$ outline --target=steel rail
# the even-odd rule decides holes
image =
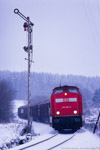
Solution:
[[[23,148],[18,148],[18,150],[23,150],[37,145],[49,140],[53,138],[59,134],[59,133],[56,134],[44,140],[38,142],[30,145]]]
[[[31,147],[33,147],[47,141],[53,138],[58,135],[60,134],[58,133],[46,139],[36,143],[30,145],[23,148],[18,148],[18,150],[22,150],[27,149]],[[47,150],[51,150],[65,143],[70,140],[75,136],[77,132],[75,132],[71,137],[58,144],[47,149]]]
[[[65,143],[71,139],[76,135],[76,131],[74,134],[75,135],[73,135],[68,139],[67,139],[64,141],[46,150],[51,150]]]

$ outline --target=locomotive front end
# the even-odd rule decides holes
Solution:
[[[77,87],[69,86],[65,86],[61,87],[58,87],[54,89],[52,94],[51,97],[51,118],[50,120],[53,128],[57,129],[55,130],[68,129],[77,129],[81,127],[82,125],[82,116],[83,112],[82,107],[82,97],[80,93],[78,88]]]

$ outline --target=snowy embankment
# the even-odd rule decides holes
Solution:
[[[100,138],[97,136],[93,134],[87,130],[83,128],[79,130],[73,138],[64,144],[54,149],[57,150],[61,150],[65,149],[70,150],[82,150],[80,149],[89,150],[100,150]],[[16,139],[19,135],[19,133],[24,126],[27,121],[19,119],[17,115],[17,109],[14,109],[15,116],[14,123],[6,124],[0,124],[0,145],[1,147],[3,143],[11,141],[11,139]],[[33,122],[33,125],[35,133],[39,133],[41,135],[35,136],[34,136],[32,141],[29,142],[24,145],[24,144],[19,147],[24,147],[26,145],[32,144],[42,140],[55,134],[58,132],[54,130],[47,124],[40,123],[36,122]],[[20,102],[22,101],[17,101],[15,104],[16,108],[24,104]],[[31,150],[37,150],[41,149],[42,150],[47,150],[38,146],[38,148],[28,148]],[[68,133],[63,136],[67,138],[69,135]],[[17,150],[19,146],[14,148],[13,149],[13,150]],[[52,146],[51,140],[48,145]],[[60,140],[56,138],[55,143],[56,145],[56,141]]]
[[[21,101],[15,100],[13,101],[14,115],[15,117],[12,123],[2,124],[0,124],[0,146],[1,148],[3,144],[9,142],[13,139],[16,139],[18,137],[21,130],[24,126],[25,123],[20,119],[18,117],[17,112],[17,108],[25,104],[26,103],[22,100],[23,101],[19,100]]]
[[[53,149],[56,150],[65,150],[63,149],[72,150],[82,150],[80,149],[89,150],[100,150],[100,138],[83,128],[79,130],[74,137],[65,143]],[[23,145],[13,148],[13,150],[18,150],[18,148],[22,149],[23,148],[38,142],[43,140],[44,139],[48,138],[51,135],[55,134],[52,129],[50,129],[49,125],[47,125],[39,123],[34,123],[34,128],[36,127],[40,132],[40,136],[36,137],[31,141]],[[33,147],[27,148],[27,150],[47,150],[48,148],[53,146],[57,144],[61,139],[59,139],[59,137],[63,139],[61,140],[64,141],[64,140],[69,138],[73,135],[66,133],[68,134],[60,134],[60,136],[56,136],[56,138],[48,141],[48,142],[43,143],[42,145],[38,145]],[[43,133],[42,128],[45,132],[43,136]]]

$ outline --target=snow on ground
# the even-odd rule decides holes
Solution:
[[[77,134],[70,140],[64,144],[54,149],[57,150],[83,150],[81,149],[88,150],[100,150],[100,138],[97,136],[93,134],[87,130],[83,128],[81,130],[77,131]],[[0,145],[1,147],[3,143],[11,141],[11,139],[16,138],[19,136],[19,133],[24,126],[27,121],[19,119],[17,115],[17,107],[22,106],[24,102],[19,101],[15,101],[15,105],[14,105],[16,109],[14,109],[14,112],[16,116],[15,119],[14,123],[4,124],[0,124]],[[24,144],[19,147],[25,147],[23,146],[28,145],[37,142],[53,135],[57,133],[58,132],[54,130],[47,124],[37,122],[33,122],[34,129],[35,133],[39,133],[41,135],[35,136],[34,136],[32,141],[29,142],[24,145]],[[67,133],[63,135],[65,136],[63,137],[67,137],[72,135]],[[17,150],[19,146],[14,148],[11,150]],[[40,150],[45,150],[43,147],[43,149],[40,147],[39,149],[35,149],[37,150],[42,149]],[[48,145],[52,146],[52,144],[50,141]],[[55,143],[56,145],[56,141],[60,140],[58,139],[56,139]],[[33,148],[30,148],[30,150],[33,150]]]
[[[14,121],[15,123],[0,124],[0,147],[1,147],[3,143],[8,142],[9,142],[13,139],[16,139],[18,137],[21,130],[24,126],[25,123],[20,119],[18,118],[17,113],[17,108],[25,104],[26,103],[22,100],[14,100],[13,102],[14,114],[15,118]]]
[[[90,132],[87,130],[83,128],[79,130],[78,130],[75,136],[70,140],[64,144],[63,144],[60,146],[56,148],[53,149],[56,150],[66,150],[64,149],[71,150],[83,150],[81,149],[86,150],[100,150],[100,138],[95,135],[94,135]],[[53,135],[58,132],[56,131],[54,131],[50,126],[45,124],[39,123],[34,122],[34,129],[35,129],[40,132],[40,136],[37,136],[33,138],[33,140],[23,145],[16,147],[12,149],[14,150],[18,150],[18,147],[21,148],[25,148],[23,147],[28,146],[32,144],[36,143]],[[53,145],[55,141],[55,146],[57,143],[58,140],[59,142],[59,136],[56,136],[56,138],[54,142],[48,141],[48,143],[45,143],[41,146],[43,147],[38,146],[31,148],[33,147],[26,149],[29,150],[48,150],[44,148],[46,147],[44,146],[48,147],[52,147],[52,143]],[[69,133],[63,134],[64,133],[60,134],[63,135],[61,138],[63,137],[64,140],[72,136],[74,134],[67,134]],[[43,132],[44,131],[46,132]]]
[[[89,150],[100,150],[100,138],[95,135],[92,134],[94,133],[92,133],[87,130],[83,128],[80,130],[79,130],[75,136],[74,138],[73,136],[73,139],[66,143],[61,146],[61,149],[66,149],[70,150],[68,149],[73,150],[73,149],[76,150],[82,150],[80,149]]]

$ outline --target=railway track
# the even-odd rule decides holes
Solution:
[[[65,143],[70,140],[74,137],[76,133],[74,134],[69,138],[65,140],[60,143],[55,145],[56,146],[53,146],[46,150],[51,150]]]
[[[28,145],[24,144],[20,146],[14,148],[13,150],[50,150],[54,149],[59,146],[65,143],[73,138],[76,134],[76,132],[73,134],[60,134],[58,133],[52,136],[50,136],[50,137],[35,143],[31,143]]]

